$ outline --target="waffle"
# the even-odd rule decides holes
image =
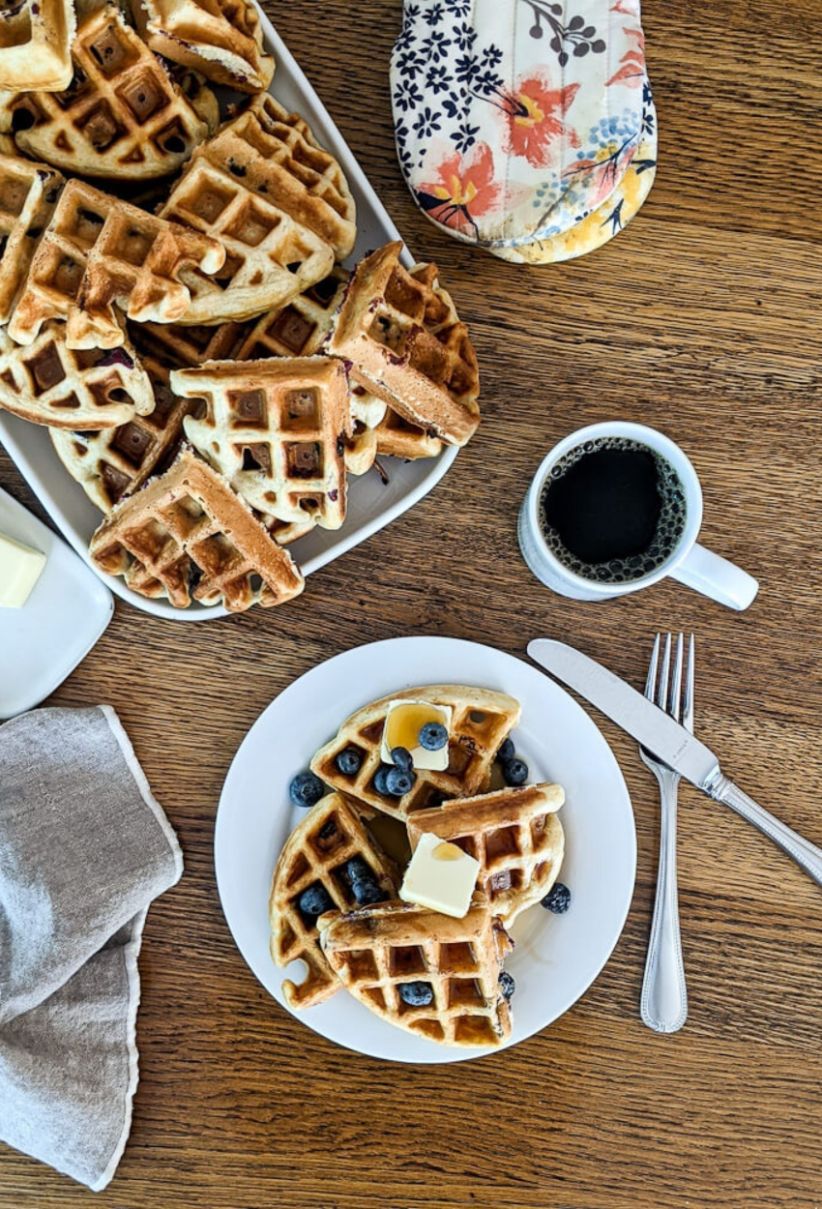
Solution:
[[[509,924],[523,911],[545,896],[558,876],[564,853],[564,832],[556,811],[564,804],[565,796],[561,787],[553,784],[539,784],[520,788],[508,788],[476,797],[447,802],[443,806],[417,812],[409,822],[409,838],[414,848],[423,833],[431,833],[456,844],[480,862],[478,885],[485,893],[493,910]]]
[[[450,296],[438,285],[436,266],[422,265],[409,272],[400,264],[401,242],[385,245],[359,264],[327,345],[327,352],[352,362],[352,377],[387,403],[406,420],[450,444],[464,445],[473,434],[479,422],[479,383],[477,361],[466,326],[460,322]]]
[[[3,11],[0,41],[0,89],[16,92],[27,90],[53,91],[68,88],[72,75],[70,48],[77,27],[73,0],[23,0],[22,4],[8,4]]]
[[[317,752],[311,762],[311,768],[326,784],[347,795],[405,821],[415,812],[439,804],[445,799],[467,797],[483,792],[489,787],[492,767],[498,748],[520,719],[520,704],[509,695],[470,686],[436,685],[408,689],[394,693],[360,709],[345,721],[334,738]],[[380,748],[387,710],[391,701],[404,699],[424,701],[451,708],[453,712],[449,741],[449,766],[444,772],[416,769],[416,783],[409,793],[401,798],[382,795],[373,787],[373,778],[381,763]],[[350,746],[361,754],[361,767],[355,775],[342,774],[336,765],[336,755]]]
[[[200,72],[211,81],[245,92],[256,92],[268,89],[274,70],[274,60],[263,51],[262,32],[256,6],[247,0],[134,0],[133,9],[138,26],[151,49],[168,59]]]
[[[67,342],[72,348],[115,347],[123,343],[124,334],[112,304],[117,303],[132,319],[175,322],[187,307],[190,296],[179,277],[185,265],[195,263],[207,272],[218,270],[225,255],[220,244],[199,233],[168,223],[124,202],[118,201],[77,180],[71,180],[65,187],[34,254],[27,277],[9,325],[9,333],[18,343],[31,344],[45,319],[67,318]]]
[[[65,344],[65,324],[53,323],[45,326],[31,346],[16,345],[4,330],[0,328],[0,407],[33,423],[77,431],[108,429],[127,423],[136,415],[145,416],[153,410],[155,401],[150,381],[132,349],[119,349],[105,353],[98,350],[71,350]]]
[[[191,303],[182,319],[188,324],[211,324],[254,317],[274,307],[282,306],[328,274],[334,262],[334,250],[302,223],[290,217],[230,170],[213,164],[206,156],[195,155],[160,211],[161,216],[186,225],[217,239],[225,250],[225,264],[211,277],[192,269],[183,273],[183,280],[191,292]]]
[[[25,279],[38,238],[51,216],[64,181],[60,174],[43,164],[32,163],[15,156],[0,153],[0,285],[0,324],[6,324],[10,317],[18,290]]]
[[[347,379],[343,365],[337,360],[320,357],[266,360],[241,363],[232,361],[212,362],[199,368],[172,372],[171,387],[177,396],[206,399],[206,415],[200,420],[189,417],[183,422],[187,437],[225,476],[251,506],[286,522],[305,523],[308,519],[325,528],[338,529],[345,518],[346,500],[344,442],[351,429]]]
[[[287,601],[302,592],[303,577],[288,553],[274,541],[220,475],[185,447],[170,469],[135,494],[121,500],[92,536],[89,553],[95,566],[110,575],[122,575],[130,589],[149,598],[167,597],[175,607],[186,608],[194,599],[205,605],[221,604],[230,611],[241,611],[258,602],[266,608]]]
[[[409,422],[391,408],[387,407],[383,417],[376,426],[377,455],[386,455],[411,460],[436,457],[442,451],[443,443],[423,429]]]
[[[193,401],[177,399],[160,379],[152,375],[155,405],[151,415],[134,417],[118,428],[89,433],[70,432],[51,428],[50,435],[56,451],[67,470],[101,511],[108,513],[120,499],[134,491],[153,475],[165,471],[178,454],[183,439],[182,426],[183,418],[197,406]]]
[[[499,985],[503,957],[514,945],[502,922],[492,914],[482,896],[477,896],[464,919],[457,919],[399,901],[361,908],[339,915],[330,912],[320,918],[320,941],[325,957],[343,985],[367,1008],[393,1025],[442,1044],[466,1046],[498,1046],[511,1036],[511,1013]],[[411,1007],[400,998],[399,987],[406,982],[428,982],[435,996],[428,1007]]]
[[[16,142],[23,151],[71,173],[87,176],[138,180],[162,176],[178,169],[208,134],[208,127],[159,61],[125,22],[118,8],[110,4],[84,17],[72,45],[73,72],[58,93],[31,91],[11,97],[5,104],[5,118],[15,133]]]
[[[317,353],[331,329],[333,319],[351,275],[339,266],[335,266],[330,275],[284,306],[268,312],[260,318],[247,334],[234,355],[242,360],[273,356],[310,356]],[[386,405],[355,383],[350,396],[352,432],[345,439],[345,463],[347,471],[355,475],[364,474],[373,464],[377,454],[377,439],[375,429],[385,415]]]
[[[310,229],[333,249],[336,260],[343,260],[352,252],[356,239],[356,208],[346,179],[338,160],[317,143],[307,123],[296,114],[290,114],[270,95],[266,93],[256,97],[245,111],[227,124],[198,153],[220,168],[229,167],[246,181],[253,191],[261,193],[292,218]]]
[[[323,1001],[340,989],[340,983],[322,953],[315,919],[303,915],[298,906],[299,897],[305,889],[318,882],[325,888],[337,909],[347,911],[357,906],[345,871],[346,861],[358,857],[370,867],[386,898],[395,898],[397,890],[393,867],[372,839],[355,808],[340,795],[333,793],[326,796],[309,811],[291,834],[280,855],[273,876],[269,904],[271,934],[271,955],[277,965],[284,966],[301,959],[307,967],[307,978],[299,985],[287,979],[282,983],[285,996],[291,1008],[307,1008]]]
[[[194,367],[212,360],[232,359],[238,355],[238,350],[246,335],[246,329],[242,325],[230,322],[212,327],[147,322],[138,324],[128,323],[128,332],[150,371],[157,374],[167,384],[171,369]]]

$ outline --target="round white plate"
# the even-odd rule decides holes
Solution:
[[[558,781],[567,791],[561,815],[566,835],[566,855],[559,878],[572,891],[571,908],[560,917],[536,906],[524,913],[511,929],[518,945],[505,964],[516,980],[512,1045],[549,1025],[587,990],[606,962],[622,930],[632,896],[636,862],[636,837],[631,803],[620,769],[604,737],[580,706],[552,680],[521,660],[480,644],[440,637],[407,637],[357,647],[320,664],[293,683],[270,704],[249,731],[233,761],[223,789],[215,829],[216,876],[224,913],[239,949],[256,976],[282,1006],[287,1007],[280,987],[287,972],[275,966],[270,956],[267,905],[272,872],[282,846],[302,813],[289,804],[288,784],[295,773],[306,767],[315,750],[335,734],[341,721],[358,707],[396,690],[433,683],[463,683],[506,691],[522,703],[522,722],[513,735],[518,753],[528,762],[532,781]],[[379,1058],[424,1063],[459,1062],[495,1050],[443,1046],[387,1024],[342,990],[327,1002],[296,1014],[303,1023],[342,1046]]]

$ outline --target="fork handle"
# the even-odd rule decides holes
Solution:
[[[822,886],[822,850],[790,828],[763,808],[720,772],[707,789],[712,798],[725,804],[755,826],[789,855],[809,874],[818,885]]]
[[[672,1033],[682,1028],[687,1018],[687,993],[681,945],[678,905],[676,850],[677,788],[679,778],[664,773],[659,777],[661,797],[660,849],[656,896],[640,1003],[641,1018],[648,1027],[660,1033]]]

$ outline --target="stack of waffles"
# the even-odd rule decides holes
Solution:
[[[250,0],[135,0],[131,15],[126,5],[23,2],[0,44],[0,408],[48,428],[60,461],[105,516],[90,545],[93,562],[140,594],[186,609],[193,600],[237,610],[289,600],[303,588],[302,574],[287,547],[317,527],[336,530],[345,523],[350,476],[364,475],[383,456],[430,458],[469,439],[478,424],[478,370],[470,338],[433,265],[406,266],[399,243],[389,244],[348,268],[357,240],[356,205],[342,168],[300,116],[287,112],[267,91],[275,64],[265,52],[257,9]],[[220,87],[234,90],[220,119]]]
[[[283,994],[293,1010],[312,1007],[344,988],[379,1017],[416,1035],[448,1045],[500,1046],[512,1035],[511,980],[501,965],[514,944],[507,930],[514,920],[548,894],[558,875],[564,854],[564,831],[557,813],[566,799],[561,786],[547,783],[501,787],[500,755],[520,717],[520,703],[500,691],[447,683],[407,689],[370,703],[345,720],[334,737],[313,755],[311,772],[329,792],[305,812],[285,844],[273,874],[269,903],[272,959],[281,967],[302,961],[306,976],[283,981]],[[403,702],[431,705],[449,717],[446,767],[438,771],[415,766],[412,787],[400,797],[387,792],[379,774],[385,753],[383,739],[390,710]],[[477,887],[462,919],[399,898],[403,866],[426,833],[458,847],[478,861]],[[408,995],[407,988],[424,988],[424,994]]]

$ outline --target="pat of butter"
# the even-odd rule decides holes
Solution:
[[[436,705],[425,700],[394,700],[389,703],[382,740],[381,758],[384,763],[392,764],[391,751],[397,747],[404,747],[409,751],[415,768],[424,770],[445,771],[450,763],[448,743],[435,752],[420,747],[418,740],[420,729],[427,723],[440,723],[451,733],[452,707]]]
[[[41,574],[46,562],[45,556],[40,552],[30,548],[3,534],[0,534],[0,607],[11,608],[20,608],[24,605]]]
[[[463,918],[468,911],[480,868],[479,862],[457,846],[431,833],[425,833],[421,836],[405,875],[399,894],[404,901],[414,903],[456,918]]]

